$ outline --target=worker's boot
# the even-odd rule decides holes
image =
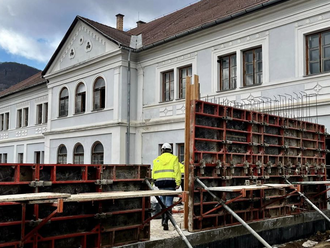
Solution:
[[[168,209],[168,214],[167,213],[164,214],[165,216],[163,228],[163,230],[169,230],[168,224],[169,216],[168,215],[169,214],[172,215],[172,210],[173,209],[169,210]]]
[[[163,224],[163,230],[169,230],[168,224],[168,220],[169,220],[168,216],[165,212],[164,216],[165,214]]]
[[[165,219],[167,215],[165,214],[167,213],[163,213],[162,216],[162,226],[166,225],[165,224]]]

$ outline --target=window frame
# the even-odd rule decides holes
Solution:
[[[174,100],[174,89],[175,85],[174,74],[174,69],[170,69],[170,70],[165,71],[161,73],[161,91],[162,99],[161,97],[162,102],[170,102]],[[168,74],[170,75],[169,79],[169,100],[166,100],[166,74]],[[173,80],[171,80],[171,72],[173,76]],[[172,96],[172,100],[171,97],[171,91],[173,92]],[[171,85],[172,83],[172,87],[171,89]],[[172,89],[173,87],[173,91]]]
[[[4,129],[2,130],[6,131],[9,130],[10,120],[9,122],[10,117],[9,112],[5,112],[7,113],[4,113]]]
[[[237,87],[237,80],[238,72],[237,53],[236,52],[225,55],[223,55],[219,56],[217,62],[218,62],[219,70],[219,91],[224,92],[222,91],[235,90]],[[229,88],[227,89],[223,89],[223,67],[222,62],[224,58],[228,58],[228,84]],[[232,77],[232,69],[235,68],[236,73],[235,77]],[[232,66],[232,57],[235,56],[235,64],[236,65]],[[232,88],[232,79],[234,78],[236,79],[235,84]]]
[[[24,153],[18,153],[17,156],[17,163],[22,164],[24,160]]]
[[[262,58],[263,51],[262,46],[258,46],[258,47],[251,48],[243,51],[243,59],[242,64],[243,68],[243,87],[249,87],[253,86],[262,85],[263,81],[263,56]],[[251,51],[253,52],[252,67],[253,70],[252,75],[253,80],[252,81],[252,85],[247,85],[246,82],[246,60],[245,62],[246,54],[247,52],[251,52]],[[259,49],[261,50],[261,65],[262,63],[261,70],[261,82],[259,83],[255,82],[257,81],[257,73],[260,73],[260,71],[257,71],[258,62],[260,62],[260,60],[256,60],[256,50],[260,50]],[[249,73],[248,75],[250,75]]]
[[[7,163],[8,161],[8,157],[7,153],[3,153],[2,156],[2,161],[0,162],[4,163]]]
[[[86,87],[84,83],[80,82],[77,86],[76,88],[75,97],[75,114],[80,114],[85,113],[86,109]],[[78,93],[79,87],[82,86],[84,87],[84,91]],[[79,103],[78,101],[79,98]]]
[[[22,115],[22,111],[23,113],[22,109],[18,109],[17,112],[17,126],[15,127],[20,128],[21,128],[23,124]]]
[[[178,68],[179,73],[179,77],[178,94],[178,98],[181,99],[185,99],[186,91],[186,79],[188,76],[192,77],[192,66],[191,64],[189,65]],[[184,69],[186,73],[186,75],[184,77],[182,76]],[[189,68],[190,70],[191,75],[189,75]]]
[[[27,107],[25,108],[23,108],[23,114],[22,112],[23,116],[22,115],[23,122],[23,127],[27,127],[28,126],[29,116],[29,108]]]
[[[66,117],[68,116],[69,104],[69,91],[67,87],[63,87],[60,92],[59,99],[59,117]],[[62,96],[62,94],[65,89],[67,92],[67,96]],[[64,103],[64,108],[62,111],[61,105],[62,107],[62,103]]]
[[[93,110],[96,111],[105,109],[105,102],[106,98],[105,85],[106,87],[105,79],[102,77],[97,77],[94,82],[93,87]],[[103,79],[104,85],[104,86],[97,88],[96,89],[96,84],[99,79]],[[96,106],[96,95],[99,91],[99,107]]]
[[[73,164],[84,164],[84,148],[82,144],[81,143],[77,143],[74,148],[73,153]],[[80,145],[81,146],[83,150],[83,152],[82,153],[78,153],[77,150],[77,149]],[[78,159],[79,161],[79,163],[76,163],[76,158],[80,158]]]
[[[91,164],[104,164],[104,147],[102,143],[98,141],[94,143],[91,150]],[[95,148],[97,145],[101,145],[103,149],[102,153],[100,152],[95,152]]]
[[[63,144],[62,144],[58,147],[57,154],[57,164],[67,164],[67,150],[66,146]],[[66,152],[66,153],[60,153],[62,148],[65,148]]]
[[[177,156],[179,160],[179,161],[181,164],[184,160],[184,151],[185,153],[184,147],[184,143],[177,143]],[[184,150],[181,152],[180,149]],[[181,158],[183,159],[180,159]]]
[[[305,72],[307,76],[316,75],[324,73],[329,73],[330,69],[327,71],[324,70],[324,61],[327,60],[330,62],[330,57],[325,58],[324,51],[324,47],[329,47],[330,49],[330,43],[326,45],[323,45],[323,37],[322,35],[326,33],[330,33],[330,29],[326,29],[324,30],[323,30],[307,34],[305,34],[305,58],[306,68]],[[317,50],[315,49],[310,49],[309,37],[313,37],[311,36],[318,36],[318,61],[319,67],[318,65],[319,72],[315,73],[311,73],[310,70],[311,66],[310,65],[310,50]]]
[[[42,124],[43,114],[43,104],[38,104],[36,107],[37,111],[36,112],[37,115],[36,120],[36,124]]]

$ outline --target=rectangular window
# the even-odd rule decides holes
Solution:
[[[8,130],[9,128],[9,112],[8,112],[4,114],[4,120],[5,118],[4,123],[4,129],[2,130]]]
[[[41,152],[39,151],[35,151],[35,157],[34,155],[35,159],[34,160],[36,164],[40,164],[41,162]]]
[[[162,100],[163,102],[172,101],[174,98],[174,72],[172,69],[171,71],[165,72],[162,73]]]
[[[220,91],[231,90],[236,88],[237,76],[237,69],[236,54],[231,54],[231,55],[220,57],[218,61],[219,62],[220,70]]]
[[[180,143],[176,145],[178,145],[178,156],[177,154],[180,163],[182,163],[184,160],[184,143]]]
[[[17,110],[17,128],[23,127],[22,126],[22,109],[18,109],[20,110]]]
[[[40,124],[47,123],[48,117],[48,103],[44,103],[42,104],[38,104],[36,107],[36,112],[37,110],[36,117],[36,124]]]
[[[42,122],[43,111],[42,104],[38,104],[37,107],[37,121],[36,119],[37,123],[35,124],[41,124]]]
[[[328,72],[330,71],[330,31],[328,30],[326,31],[325,31],[310,35],[306,36],[306,55],[307,67],[306,74],[309,75],[321,73]]]
[[[3,153],[5,154],[2,154],[2,163],[7,163],[7,153]]]
[[[0,114],[0,131],[3,131],[4,129],[4,114]]]
[[[185,98],[186,84],[186,78],[187,76],[191,77],[192,75],[192,66],[186,66],[188,67],[180,68],[179,71],[179,99],[183,99]]]
[[[44,108],[43,113],[43,123],[47,123],[48,121],[48,103],[44,103],[43,106],[43,110]]]
[[[23,126],[26,127],[28,126],[28,115],[29,109],[28,108],[24,108],[23,111]]]
[[[24,157],[23,153],[18,153],[18,158],[17,162],[19,163],[23,163],[23,157]]]
[[[262,48],[256,48],[244,52],[243,54],[244,68],[244,86],[246,86],[257,85],[262,84],[263,80],[262,79]]]

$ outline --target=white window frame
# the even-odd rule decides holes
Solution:
[[[214,49],[212,53],[212,68],[211,72],[212,76],[212,82],[211,93],[230,94],[234,92],[238,92],[239,90],[248,88],[253,87],[259,87],[263,85],[267,85],[269,82],[269,38],[267,33],[264,37],[259,38],[229,46],[229,47],[221,45]],[[244,69],[243,52],[258,47],[259,47],[262,49],[263,75],[263,83],[261,84],[250,86],[243,86]],[[236,53],[237,72],[237,76],[236,89],[228,90],[224,91],[220,91],[220,69],[218,61],[219,57],[222,57]],[[251,34],[252,37],[256,35]]]
[[[195,55],[194,57],[190,57],[173,63],[170,63],[165,65],[161,63],[157,66],[156,71],[156,75],[155,82],[156,82],[155,93],[156,97],[157,95],[156,102],[161,103],[172,103],[176,101],[184,101],[184,99],[179,99],[179,69],[183,68],[184,67],[191,66],[192,68],[192,82],[193,80],[193,75],[197,74],[197,59]],[[165,102],[162,98],[162,86],[163,72],[167,72],[171,70],[175,71],[174,72],[174,99],[170,101]]]
[[[317,77],[321,75],[327,75],[330,73],[328,72],[317,74],[307,75],[306,70],[306,39],[306,35],[323,31],[324,30],[329,29],[329,19],[324,19],[326,20],[321,20],[317,22],[304,25],[296,28],[296,53],[295,51],[296,57],[296,77]]]

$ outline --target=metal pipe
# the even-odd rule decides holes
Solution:
[[[302,193],[300,191],[296,190],[297,193],[306,200],[307,204],[308,203],[318,212],[329,222],[330,222],[330,219],[316,206]],[[285,179],[288,184],[292,185],[292,184],[289,180]]]
[[[248,225],[247,224],[244,220],[239,217],[232,209],[228,207],[224,201],[219,198],[209,190],[207,186],[197,178],[196,177],[196,181],[206,190],[211,194],[213,198],[217,200],[220,204],[222,204],[225,209],[230,213],[232,214],[234,218],[240,222],[247,230],[261,242],[264,246],[268,248],[272,248],[263,238]]]
[[[164,212],[166,213],[169,219],[176,230],[181,237],[183,241],[184,241],[188,248],[193,248],[193,247],[188,240],[176,222],[172,215],[169,211]],[[160,196],[155,196],[155,197],[160,205],[162,209],[166,209],[166,207],[159,197]],[[145,181],[149,189],[153,190],[153,188],[149,181],[146,179]]]
[[[129,163],[130,155],[130,101],[131,81],[130,58],[132,49],[128,49],[128,59],[127,80],[127,124],[126,143],[126,165],[130,164]]]

